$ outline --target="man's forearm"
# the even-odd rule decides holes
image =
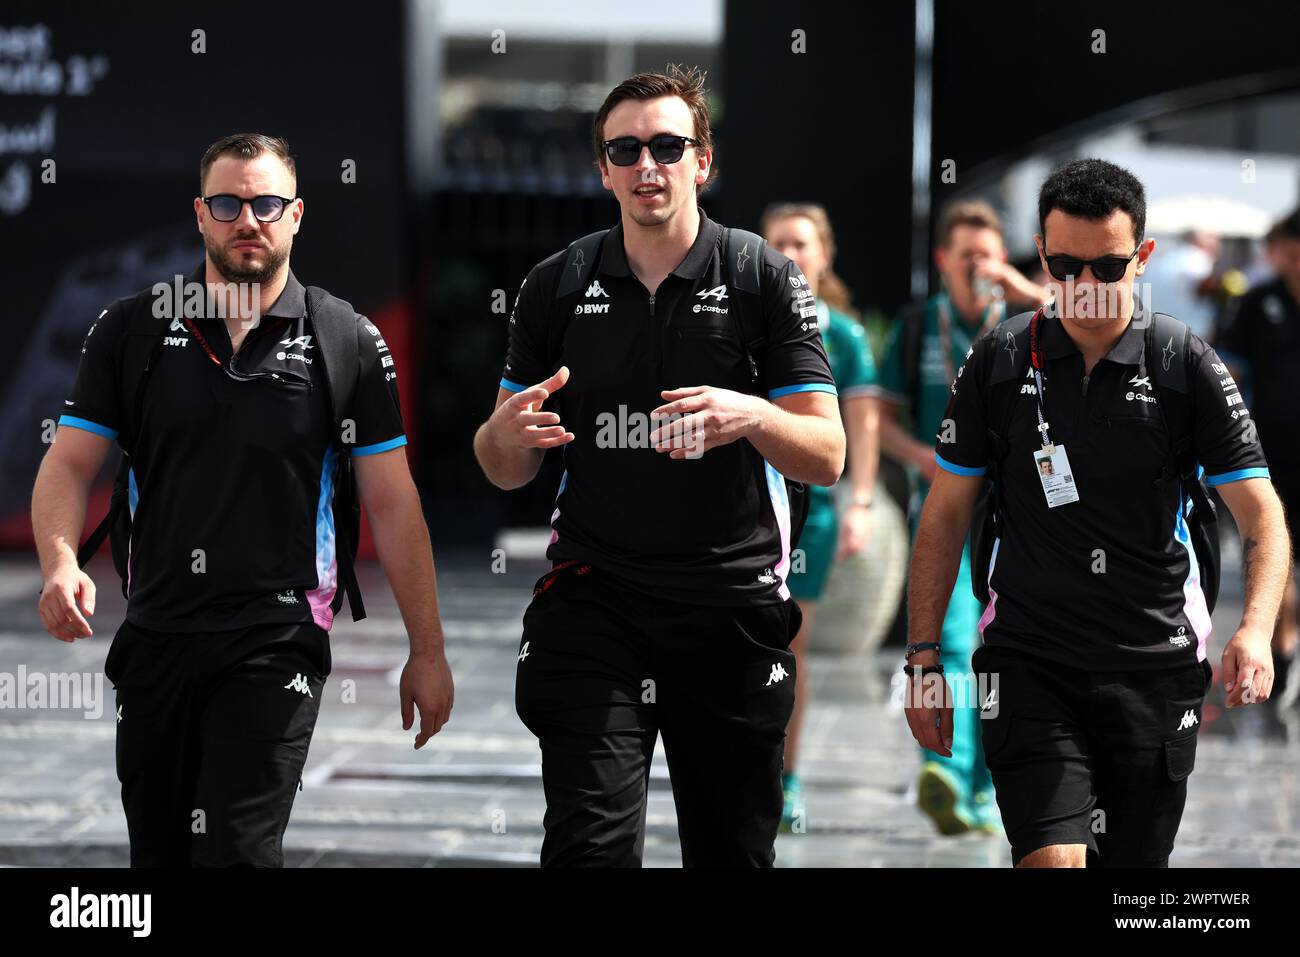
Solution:
[[[1273,508],[1261,509],[1260,513],[1239,524],[1241,537],[1244,586],[1244,603],[1241,627],[1272,636],[1286,584],[1290,577],[1291,567],[1290,542],[1281,507],[1275,504]]]
[[[927,497],[913,549],[908,580],[908,642],[939,642],[942,625],[957,577],[969,519],[962,521],[959,516],[934,514],[934,501]]]
[[[785,477],[793,481],[825,486],[834,485],[843,470],[845,455],[845,439],[843,426],[839,419],[827,419],[814,415],[800,415],[791,413],[769,401],[760,399],[758,425],[748,434],[748,439],[768,463]]]
[[[367,511],[379,559],[397,601],[409,639],[412,654],[442,650],[444,637],[439,615],[435,571],[429,535],[417,494],[413,492],[399,504],[381,511]]]
[[[60,565],[70,562],[75,564],[77,550],[84,527],[89,486],[72,469],[54,462],[48,456],[42,461],[33,490],[32,503],[32,522],[34,539],[43,576],[47,576]]]
[[[881,414],[880,419],[880,439],[882,452],[901,464],[922,467],[925,462],[933,459],[933,448],[917,440],[906,432],[897,419],[888,414]]]
[[[496,441],[491,426],[493,420],[488,420],[481,425],[474,437],[473,445],[476,458],[486,477],[494,486],[508,491],[524,486],[537,475],[544,453],[543,449],[505,446]]]
[[[875,398],[859,397],[848,400],[845,406],[847,426],[848,462],[854,500],[869,500],[873,495],[878,469],[880,445],[879,430],[880,419]]]

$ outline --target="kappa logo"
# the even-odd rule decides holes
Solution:
[[[588,287],[585,293],[585,297],[589,298],[600,297],[610,298],[608,294],[603,288],[598,280],[594,280]]]
[[[181,332],[186,331],[186,327],[180,318],[173,318],[169,326],[169,331],[176,332],[180,331]]]
[[[312,336],[308,335],[304,335],[294,338],[282,340],[278,344],[289,348],[298,347],[308,350],[313,348],[311,342]]]
[[[780,663],[772,664],[771,672],[765,686],[770,686],[781,681],[789,675]]]
[[[1169,637],[1168,642],[1176,647],[1184,648],[1189,646],[1191,640],[1186,636],[1186,626],[1179,626],[1175,635]]]
[[[292,590],[286,590],[276,594],[276,597],[279,602],[284,604],[295,605],[299,603],[298,599]]]
[[[308,682],[305,676],[300,673],[296,673],[294,679],[289,683],[282,687],[286,690],[290,690],[299,692],[305,694],[309,697],[313,697],[310,690]]]
[[[724,284],[708,290],[702,290],[694,294],[698,298],[705,299],[714,298],[720,302],[728,298],[727,291],[727,286]]]
[[[1199,723],[1196,715],[1194,709],[1189,709],[1184,714],[1178,726],[1175,730],[1181,731],[1193,727]]]
[[[765,570],[757,577],[757,581],[764,584],[775,584],[777,580],[773,573],[771,567],[763,569]]]

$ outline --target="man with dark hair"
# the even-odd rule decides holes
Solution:
[[[1176,321],[1152,314],[1132,290],[1156,245],[1142,236],[1146,208],[1142,186],[1130,173],[1102,160],[1082,160],[1054,170],[1039,195],[1042,233],[1035,237],[1053,297],[1046,307],[1008,320],[973,346],[955,380],[936,444],[937,478],[928,495],[911,563],[908,673],[915,686],[935,682],[939,653],[934,648],[985,473],[994,470],[991,521],[996,538],[974,558],[976,569],[987,566],[988,605],[980,621],[983,642],[973,658],[987,719],[981,722],[986,756],[1016,866],[1083,866],[1090,855],[1104,866],[1166,866],[1180,821],[1194,759],[1201,707],[1210,679],[1206,556],[1196,554],[1209,505],[1202,482],[1218,489],[1241,530],[1246,578],[1244,618],[1222,654],[1228,708],[1268,698],[1273,678],[1268,649],[1288,567],[1287,531],[1260,444],[1237,391],[1212,349]],[[907,721],[918,743],[942,753],[951,746],[951,705],[924,694],[908,700]],[[1033,463],[1051,455],[1053,475],[1042,475]]]
[[[795,265],[755,236],[714,224],[695,203],[713,168],[703,75],[671,68],[667,73],[635,75],[612,90],[595,119],[595,143],[602,182],[622,207],[618,225],[582,239],[533,268],[521,286],[510,321],[508,354],[493,414],[475,434],[475,452],[487,478],[504,490],[532,481],[548,448],[563,447],[564,464],[547,555],[554,567],[538,581],[526,613],[517,662],[516,709],[540,742],[546,802],[542,865],[639,866],[642,856],[648,775],[657,737],[662,733],[673,786],[684,866],[771,866],[783,802],[781,780],[784,735],[794,701],[794,657],[788,648],[801,623],[787,586],[792,530],[786,480],[832,486],[844,466],[845,442],[834,386],[806,279]]]
[[[406,462],[393,359],[378,329],[346,303],[298,282],[288,263],[304,212],[287,143],[257,133],[222,138],[204,153],[194,213],[207,255],[193,274],[116,301],[101,313],[87,335],[75,383],[33,491],[33,527],[44,579],[39,609],[44,628],[62,641],[91,636],[96,589],[78,557],[88,494],[114,439],[124,450],[110,520],[128,607],[103,667],[117,694],[117,762],[134,866],[282,866],[282,839],[302,772],[331,660],[327,635],[346,590],[354,617],[364,617],[352,572],[357,498],[366,508],[379,555],[406,624],[411,650],[399,687],[404,728],[420,709],[419,747],[447,721],[454,696],[437,608],[433,560],[420,502]]]
[[[1036,306],[1045,300],[1045,292],[1008,263],[1000,218],[986,201],[961,201],[946,206],[940,221],[933,257],[943,286],[934,296],[905,309],[894,324],[885,347],[876,395],[881,399],[881,450],[919,476],[909,512],[914,523],[935,474],[932,442],[947,403],[949,386],[972,343],[1004,317],[1006,300]],[[917,787],[918,806],[933,820],[941,835],[957,835],[971,830],[996,831],[998,824],[991,779],[986,768],[980,741],[978,711],[973,701],[959,709],[951,755],[923,752]],[[981,607],[970,591],[969,556],[965,553],[944,619],[942,642],[945,666],[953,676],[969,672]]]
[[[1215,344],[1250,393],[1252,412],[1261,441],[1267,444],[1272,479],[1286,510],[1294,544],[1300,512],[1300,451],[1297,447],[1294,384],[1300,380],[1300,208],[1274,224],[1267,237],[1269,257],[1277,277],[1255,287],[1231,304]],[[1300,668],[1294,667],[1300,638],[1300,611],[1295,580],[1289,580],[1273,639],[1273,654],[1277,688],[1276,707],[1291,712],[1300,700]]]

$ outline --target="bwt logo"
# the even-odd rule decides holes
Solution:
[[[574,315],[595,314],[604,314],[609,312],[610,308],[610,303],[604,303],[596,304],[590,303],[576,305]]]

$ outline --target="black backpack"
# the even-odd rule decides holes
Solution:
[[[121,578],[123,597],[128,597],[129,551],[131,532],[130,486],[131,452],[135,447],[149,372],[157,361],[170,319],[153,316],[150,296],[141,293],[127,317],[117,353],[122,395],[133,397],[124,408],[124,421],[117,440],[122,449],[108,512],[78,551],[77,562],[83,568],[98,550],[108,536],[115,568]],[[350,417],[356,388],[359,357],[354,307],[317,287],[306,287],[307,318],[320,349],[319,359],[323,362],[331,418],[342,434],[343,422]],[[360,534],[360,508],[349,445],[340,441],[335,474],[333,508],[340,585],[331,606],[338,613],[346,593],[354,622],[366,617],[354,566]]]
[[[1193,432],[1195,420],[1193,384],[1190,378],[1191,334],[1187,326],[1172,316],[1153,312],[1144,334],[1144,351],[1152,384],[1170,441],[1170,455],[1155,484],[1180,479],[1180,506],[1185,495],[1192,512],[1183,511],[1199,567],[1201,587],[1209,610],[1214,611],[1220,586],[1220,551],[1216,508],[1202,479],[1195,456]],[[1017,400],[1029,368],[1029,326],[1033,313],[1026,312],[1003,321],[991,333],[999,343],[1013,341],[1013,348],[997,348],[997,356],[1005,351],[1017,358],[1010,361],[995,361],[987,384],[987,431],[990,453],[989,472],[972,514],[970,535],[972,590],[981,603],[988,603],[989,570],[994,542],[1000,536],[999,515],[1000,464],[1009,453],[1008,435]],[[1182,360],[1177,362],[1149,361],[1163,353]]]
[[[736,307],[730,310],[739,343],[749,368],[752,394],[763,395],[763,376],[756,356],[761,355],[767,334],[761,299],[761,271],[767,243],[761,236],[748,231],[724,227],[722,231],[722,253],[728,289],[739,293],[734,300]],[[586,288],[598,262],[601,245],[609,230],[601,230],[585,236],[570,244],[555,292],[556,303],[579,294]],[[785,483],[790,506],[791,550],[796,546],[808,514],[810,501],[807,485],[786,479]],[[554,312],[560,321],[550,324],[548,331],[549,366],[554,370],[572,309],[567,304]]]

